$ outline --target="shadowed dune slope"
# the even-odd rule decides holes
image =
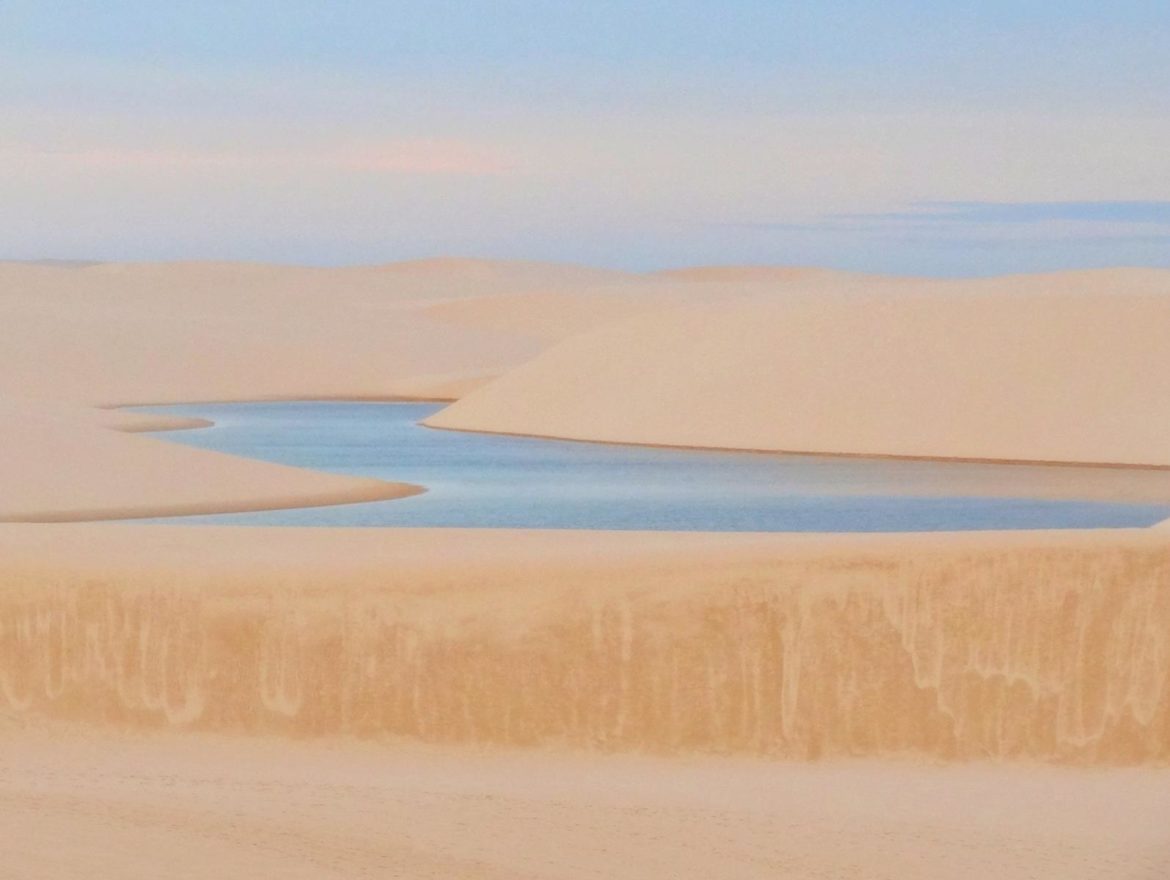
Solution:
[[[625,277],[617,273],[553,265],[465,260],[436,260],[377,267],[321,269],[243,264],[105,264],[78,270],[0,263],[0,394],[37,396],[95,404],[302,396],[390,396],[397,393],[396,381],[424,375],[499,372],[534,355],[541,345],[525,336],[434,321],[419,312],[423,306],[447,299],[535,289],[570,289]]]
[[[790,287],[778,295],[658,311],[570,338],[427,420],[437,427],[654,444],[858,454],[1170,465],[1170,272],[1163,270],[1104,270],[964,281],[888,280],[877,283],[854,279],[810,288]]]

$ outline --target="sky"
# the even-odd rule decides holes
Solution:
[[[829,266],[855,270],[950,276],[1116,265],[1170,266],[1170,3],[1161,0],[790,2],[785,0],[526,2],[215,0],[64,2],[0,0],[0,258],[121,260],[222,259],[337,265],[448,255],[569,261],[631,269],[750,263]]]

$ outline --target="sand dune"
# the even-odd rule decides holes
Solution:
[[[541,345],[524,337],[437,322],[418,312],[419,306],[454,297],[551,287],[564,289],[613,277],[613,273],[535,264],[497,264],[481,261],[441,261],[399,266],[331,270],[240,264],[106,264],[84,269],[62,269],[0,263],[0,394],[35,396],[94,404],[299,396],[393,396],[396,380],[430,374],[501,371],[534,355]]]
[[[384,496],[402,489],[269,468],[90,430],[102,427],[126,431],[187,427],[192,423],[101,408],[115,404],[296,398],[460,397],[537,354],[552,341],[641,312],[693,300],[684,288],[625,273],[551,264],[439,258],[368,267],[325,269],[240,263],[99,264],[76,267],[0,262],[0,426],[8,438],[0,467],[7,484],[0,517],[45,519],[126,513],[226,510]],[[704,290],[702,302],[728,293],[716,285]]]
[[[441,321],[537,339],[548,344],[594,329],[621,322],[634,316],[655,313],[681,306],[732,301],[777,295],[798,282],[766,283],[720,279],[702,284],[663,279],[662,275],[650,275],[639,278],[623,280],[620,284],[592,285],[577,288],[488,295],[439,303],[425,308],[427,316]]]
[[[544,292],[479,297],[443,303],[428,307],[425,312],[426,316],[448,323],[495,330],[550,341],[557,341],[584,331],[616,322],[637,314],[663,307],[661,299],[647,296],[600,292],[584,295],[559,292]]]
[[[609,441],[730,448],[962,458],[1170,465],[1170,314],[1170,272],[1163,270],[1109,270],[948,282],[848,279],[805,290],[797,283],[772,296],[658,311],[570,338],[427,420],[432,426]]]
[[[367,480],[355,480],[244,461],[113,433],[194,426],[188,421],[92,407],[109,404],[273,398],[436,396],[458,395],[537,353],[545,342],[527,334],[428,318],[425,308],[454,299],[553,287],[564,291],[627,279],[620,273],[569,266],[465,260],[429,260],[387,266],[329,269],[217,263],[104,264],[75,268],[0,262],[0,429],[5,437],[0,469],[0,518],[45,520],[250,509],[396,497],[413,488]]]
[[[767,284],[800,285],[832,283],[851,280],[881,281],[884,276],[874,276],[816,267],[786,266],[697,266],[686,268],[663,270],[655,273],[658,278],[674,281],[709,283]]]

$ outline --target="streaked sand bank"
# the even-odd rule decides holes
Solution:
[[[485,751],[332,741],[311,744],[186,734],[118,738],[41,727],[0,732],[0,825],[4,830],[4,871],[23,880],[71,880],[78,877],[197,880],[213,876],[321,880],[362,877],[458,880],[641,878],[780,880],[857,877],[869,880],[1089,880],[1162,877],[1170,864],[1164,817],[1170,814],[1170,779],[1166,770],[1079,771],[1021,766],[927,766],[888,762],[825,762],[807,765],[734,759],[670,759]]]
[[[38,716],[135,728],[178,727],[253,734],[399,736],[434,742],[672,752],[744,753],[793,758],[904,754],[947,759],[1034,759],[1075,764],[1166,763],[1170,758],[1170,547],[1159,532],[982,534],[917,536],[823,536],[340,530],[11,525],[0,530],[0,692],[10,708]]]

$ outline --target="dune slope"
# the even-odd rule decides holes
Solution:
[[[241,264],[105,264],[77,270],[0,263],[0,393],[101,404],[300,396],[393,396],[397,381],[424,375],[498,371],[531,357],[541,346],[522,335],[444,323],[427,318],[420,309],[448,299],[545,288],[568,289],[613,278],[611,273],[552,265],[453,260],[342,269],[319,269]]]
[[[1162,270],[1109,270],[951,282],[851,280],[806,291],[789,288],[777,295],[660,311],[573,337],[467,396],[427,421],[431,426],[619,442],[837,453],[1170,466],[1170,287],[1170,272]]]

